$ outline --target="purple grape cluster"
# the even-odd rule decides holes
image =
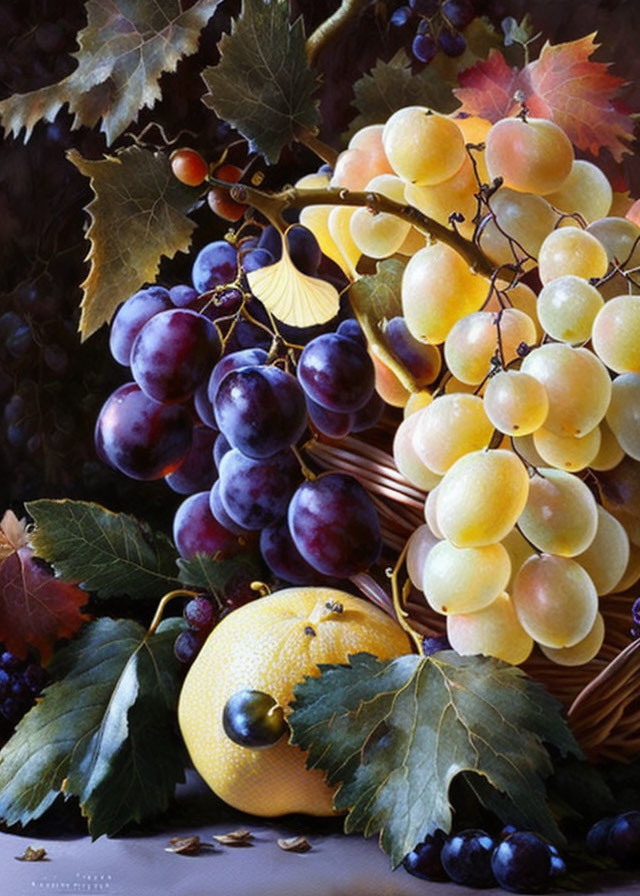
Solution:
[[[11,733],[24,714],[31,708],[45,683],[46,679],[45,670],[37,663],[29,659],[23,661],[7,650],[1,650],[0,655],[0,741],[5,740]]]
[[[174,654],[180,663],[189,665],[194,661],[208,636],[215,626],[219,617],[217,609],[209,598],[204,595],[199,595],[186,602],[183,611],[183,617],[187,623],[188,628],[177,636],[174,645]]]
[[[439,51],[450,57],[457,57],[463,54],[467,46],[463,31],[475,17],[476,13],[473,0],[409,0],[408,5],[399,6],[391,16],[391,23],[399,27],[409,25],[416,28],[412,42],[412,53],[418,61],[427,64],[431,62]]]
[[[591,827],[587,835],[586,842],[587,850],[593,855],[609,858],[613,860],[623,868],[632,869],[640,869],[640,811],[632,810],[613,817],[607,817],[600,820]]]
[[[295,584],[347,577],[365,569],[380,555],[381,537],[376,508],[365,489],[351,475],[329,474],[305,478],[296,445],[309,435],[308,427],[334,438],[375,424],[385,406],[374,389],[374,371],[361,330],[353,319],[333,321],[336,332],[326,327],[293,330],[282,325],[275,334],[270,316],[249,290],[246,272],[274,263],[282,253],[282,236],[270,225],[259,236],[243,239],[237,246],[221,239],[204,246],[193,261],[191,284],[179,284],[169,289],[156,285],[140,290],[122,305],[112,323],[109,346],[116,362],[130,368],[132,380],[119,387],[106,401],[95,424],[95,443],[100,459],[129,477],[142,480],[164,479],[170,488],[184,497],[173,519],[173,538],[180,555],[187,560],[198,554],[229,556],[256,540],[267,565],[276,578]],[[313,234],[302,225],[293,225],[286,231],[287,248],[295,265],[310,276],[333,276]],[[196,635],[187,633],[182,640],[195,649]],[[297,362],[290,346],[304,344]]]
[[[452,881],[461,885],[476,888],[484,888],[497,885],[511,893],[545,893],[556,878],[566,873],[566,865],[555,847],[540,835],[527,831],[520,831],[511,825],[504,828],[496,840],[484,830],[469,829],[447,836],[441,829],[428,836],[405,857],[403,865],[410,874],[431,881]]]

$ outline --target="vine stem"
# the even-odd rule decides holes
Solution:
[[[306,51],[308,60],[311,65],[315,64],[318,56],[327,46],[333,40],[346,28],[352,18],[357,16],[360,11],[369,6],[372,0],[343,0],[337,10],[317,27],[308,38],[306,42]]]
[[[231,184],[211,178],[211,182],[228,189],[232,199],[241,204],[250,205],[265,216],[280,229],[287,229],[283,213],[288,208],[301,208],[316,205],[367,207],[373,212],[390,214],[410,224],[427,236],[448,245],[464,258],[473,271],[490,279],[499,277],[511,283],[518,273],[510,266],[496,269],[495,264],[490,261],[477,244],[465,238],[453,228],[448,227],[425,215],[413,206],[399,203],[381,194],[368,191],[352,191],[341,188],[297,189],[293,187],[278,192],[270,193],[242,184]]]
[[[197,597],[199,592],[195,592],[187,589],[176,589],[166,594],[161,598],[151,623],[144,638],[148,638],[154,635],[163,617],[165,609],[169,602],[176,597]]]
[[[320,140],[314,132],[307,128],[300,128],[296,130],[296,138],[298,142],[304,145],[312,151],[321,159],[328,164],[334,167],[338,158],[339,152],[332,147]]]

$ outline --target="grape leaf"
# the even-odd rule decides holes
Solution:
[[[517,113],[521,101],[525,102],[532,116],[551,119],[563,129],[576,147],[596,155],[603,148],[608,148],[617,161],[630,151],[629,144],[633,135],[632,118],[622,112],[614,99],[625,80],[609,73],[609,64],[591,61],[591,57],[598,46],[595,42],[595,33],[574,41],[553,45],[545,43],[538,58],[519,71],[509,66],[500,52],[494,49],[486,62],[480,62],[459,75],[460,87],[453,92],[462,104],[460,111],[494,120]]]
[[[205,554],[197,554],[188,560],[182,558],[178,558],[179,579],[182,584],[205,590],[214,595],[223,594],[228,584],[238,575],[249,580],[258,579],[263,572],[256,554],[243,552],[228,559],[220,560]]]
[[[384,123],[391,114],[403,106],[416,105],[425,105],[447,114],[457,108],[451,85],[431,64],[416,74],[412,73],[410,60],[405,50],[401,48],[388,63],[379,59],[373,69],[354,84],[354,97],[353,104],[359,113],[350,126],[348,134],[352,134],[361,128],[373,124]]]
[[[251,148],[259,152],[271,163],[277,162],[281,149],[295,138],[300,130],[315,130],[319,122],[317,104],[313,97],[319,82],[307,61],[303,23],[301,18],[289,25],[290,6],[288,0],[243,0],[241,15],[234,22],[231,35],[224,35],[219,45],[221,60],[217,66],[205,68],[202,75],[209,92],[203,96],[203,102],[240,132],[250,143]]]
[[[88,602],[88,595],[78,587],[56,579],[46,567],[35,560],[33,550],[28,544],[24,522],[20,523],[12,512],[8,511],[0,522],[0,639],[9,651],[22,658],[26,657],[30,647],[38,649],[43,665],[50,659],[55,642],[62,638],[70,638],[76,633],[88,617],[79,610]]]
[[[89,624],[74,642],[54,657],[50,670],[56,681],[45,689],[42,698],[24,717],[0,754],[0,816],[9,824],[26,823],[42,814],[60,792],[78,798],[93,836],[115,833],[126,823],[166,809],[176,784],[183,779],[183,747],[173,725],[182,673],[173,655],[173,643],[186,624],[177,618],[164,621],[152,637],[135,621],[103,618]]]
[[[92,220],[86,235],[91,243],[88,259],[91,263],[89,275],[82,285],[84,291],[79,328],[84,340],[110,319],[118,306],[145,283],[155,280],[161,256],[173,257],[178,251],[188,250],[195,225],[185,214],[197,200],[192,188],[183,185],[172,175],[168,155],[146,151],[134,145],[105,160],[93,161],[86,160],[74,149],[67,155],[82,174],[90,178],[95,198],[86,206]]]
[[[26,507],[36,524],[29,537],[30,543],[36,554],[51,564],[60,578],[69,582],[80,582],[83,588],[102,598],[127,594],[136,599],[159,598],[164,593],[177,587],[176,551],[169,539],[162,534],[152,532],[147,525],[126,514],[112,512],[97,504],[82,501],[42,499],[28,503]]]
[[[74,116],[73,127],[83,125],[93,127],[100,119],[109,144],[113,142],[137,116],[141,108],[152,107],[161,96],[158,81],[162,73],[175,71],[179,60],[197,49],[200,32],[221,0],[198,0],[182,13],[179,0],[94,0],[87,0],[87,25],[78,36],[79,49],[75,56],[78,66],[70,75],[58,83],[24,94],[16,94],[0,102],[0,116],[6,133],[18,135],[24,127],[27,140],[35,124],[42,119],[53,121],[61,107],[67,103]]]
[[[562,840],[545,799],[545,780],[554,769],[544,743],[552,744],[563,754],[581,754],[557,703],[539,683],[526,678],[522,671],[486,657],[461,657],[449,650],[427,658],[409,655],[383,663],[364,653],[350,657],[350,666],[322,666],[319,678],[307,677],[295,690],[289,722],[292,730],[291,742],[309,751],[307,766],[325,769],[329,783],[341,782],[333,804],[339,810],[347,810],[345,832],[363,831],[366,837],[379,832],[381,845],[395,868],[425,835],[437,829],[450,830],[452,818],[448,789],[455,776],[464,771],[482,776],[498,793],[491,806],[498,812],[518,805],[521,819],[533,829]]]

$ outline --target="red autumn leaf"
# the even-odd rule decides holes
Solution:
[[[454,90],[455,95],[462,103],[462,107],[456,111],[484,118],[492,122],[496,122],[518,110],[519,105],[514,99],[517,91],[527,92],[528,88],[524,72],[509,66],[501,52],[493,48],[485,62],[481,61],[460,73],[458,77],[460,87]]]
[[[500,52],[494,50],[486,60],[461,73],[459,79],[460,87],[454,92],[463,105],[459,111],[484,117],[494,122],[519,110],[521,101],[525,102],[532,116],[551,119],[563,129],[576,147],[596,155],[605,146],[619,162],[625,152],[631,152],[627,144],[633,136],[633,122],[615,98],[624,81],[608,72],[609,63],[594,62],[589,59],[598,46],[595,42],[595,33],[577,40],[556,45],[545,44],[538,58],[520,71],[509,66]]]
[[[88,617],[79,611],[87,601],[87,594],[77,586],[65,583],[57,579],[42,565],[35,561],[33,551],[28,544],[24,522],[19,521],[9,510],[0,521],[0,642],[4,643],[7,649],[20,658],[25,658],[30,647],[38,649],[43,665],[51,658],[53,646],[58,639],[72,637]]]

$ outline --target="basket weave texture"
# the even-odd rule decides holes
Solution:
[[[640,590],[636,586],[623,593],[602,596],[599,608],[605,622],[605,640],[599,653],[592,661],[580,666],[560,666],[548,659],[537,648],[523,666],[525,672],[542,683],[565,706],[572,730],[586,755],[594,761],[609,759],[625,762],[640,755],[640,640],[630,641],[631,607]],[[409,537],[424,521],[424,505],[427,493],[413,485],[400,474],[390,453],[393,427],[384,423],[366,433],[366,439],[350,436],[335,442],[323,439],[307,445],[307,453],[318,467],[350,473],[370,492],[379,513],[385,550],[383,562],[393,567]],[[405,603],[410,626],[420,634],[430,636],[443,634],[445,630],[444,618],[429,607],[422,594],[412,589]]]

